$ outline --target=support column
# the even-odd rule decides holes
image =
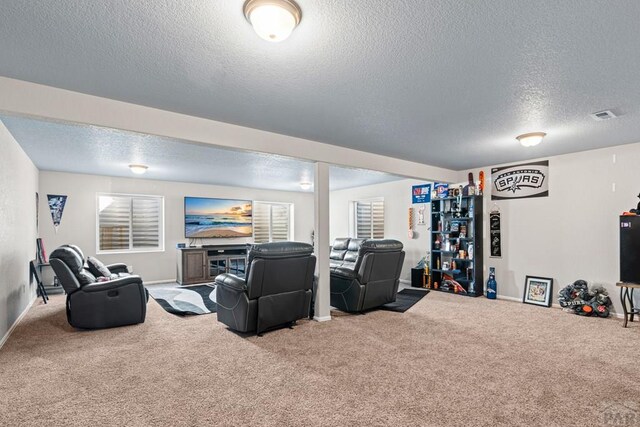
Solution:
[[[316,266],[317,286],[315,298],[315,312],[314,319],[317,321],[326,321],[331,319],[329,306],[330,302],[330,272],[329,265],[330,243],[330,235],[329,202],[330,198],[329,187],[329,164],[320,162],[315,163],[314,184],[314,232],[315,256],[317,257]]]

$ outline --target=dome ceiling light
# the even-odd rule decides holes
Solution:
[[[300,7],[293,0],[247,0],[243,8],[245,17],[251,24],[258,35],[265,40],[272,42],[279,42],[286,39],[300,22],[302,15]]]
[[[147,171],[148,167],[148,166],[140,164],[131,164],[128,166],[132,173],[140,175],[143,174]]]
[[[528,133],[517,136],[516,139],[520,142],[522,146],[527,147],[532,147],[537,145],[541,143],[543,139],[547,134],[543,132],[531,132],[533,133]]]

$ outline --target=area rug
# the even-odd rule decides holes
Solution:
[[[429,291],[424,290],[404,289],[399,291],[395,302],[385,304],[378,308],[384,310],[398,312],[405,312],[427,295]]]
[[[205,285],[185,286],[179,286],[168,288],[149,286],[148,289],[149,293],[159,304],[163,309],[170,313],[178,315],[195,315],[215,313],[217,306],[215,300],[215,285],[211,284],[203,284]]]

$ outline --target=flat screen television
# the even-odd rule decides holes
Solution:
[[[252,200],[246,200],[192,197],[191,197],[184,197],[185,226],[185,238],[223,238],[252,237],[253,232],[252,221]]]

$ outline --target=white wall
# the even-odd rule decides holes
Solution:
[[[554,278],[554,302],[558,301],[556,291],[578,279],[583,279],[592,284],[605,284],[614,303],[616,311],[621,312],[618,289],[614,286],[619,278],[619,216],[622,212],[636,207],[640,190],[640,143],[553,157],[549,157],[549,197],[494,202],[500,208],[502,222],[503,258],[489,258],[489,241],[485,238],[485,281],[490,265],[496,268],[499,295],[521,299],[523,295],[525,275],[534,275]],[[490,211],[494,203],[490,199],[491,182],[487,182],[484,201],[486,213]],[[488,236],[488,215],[485,214],[485,236]],[[490,177],[490,167],[484,169],[486,177]],[[461,174],[460,181],[466,177],[467,171]],[[478,170],[472,170],[477,180]]]
[[[175,280],[176,274],[176,243],[188,241],[184,236],[184,196],[231,198],[263,201],[286,202],[294,204],[294,240],[310,243],[314,217],[313,194],[309,193],[276,191],[185,183],[88,175],[42,171],[40,175],[40,192],[41,196],[40,217],[40,233],[49,252],[61,244],[72,243],[81,247],[86,256],[96,255],[96,192],[154,195],[160,195],[165,197],[165,252],[125,254],[102,254],[97,257],[107,264],[115,262],[122,262],[133,266],[135,272],[143,277],[144,281]],[[56,235],[46,202],[46,194],[59,194],[68,196],[61,223]],[[202,239],[202,244],[246,243],[252,239]]]
[[[38,190],[38,171],[0,120],[0,182],[0,346],[7,333],[35,296],[35,284],[29,284],[29,261],[35,258],[36,248],[36,211],[35,194]]]
[[[417,223],[418,217],[417,209],[423,205],[412,205],[412,197],[411,193],[413,185],[423,184],[428,182],[407,179],[392,182],[336,191],[331,192],[330,203],[330,234],[332,242],[335,238],[349,236],[350,201],[379,197],[384,197],[385,221],[385,238],[395,239],[402,242],[406,253],[401,280],[410,280],[411,268],[415,266],[420,259],[425,256],[430,246],[430,204],[426,204],[425,217],[426,225],[415,225],[416,235],[414,239],[408,239],[408,208],[414,207],[414,224]]]

